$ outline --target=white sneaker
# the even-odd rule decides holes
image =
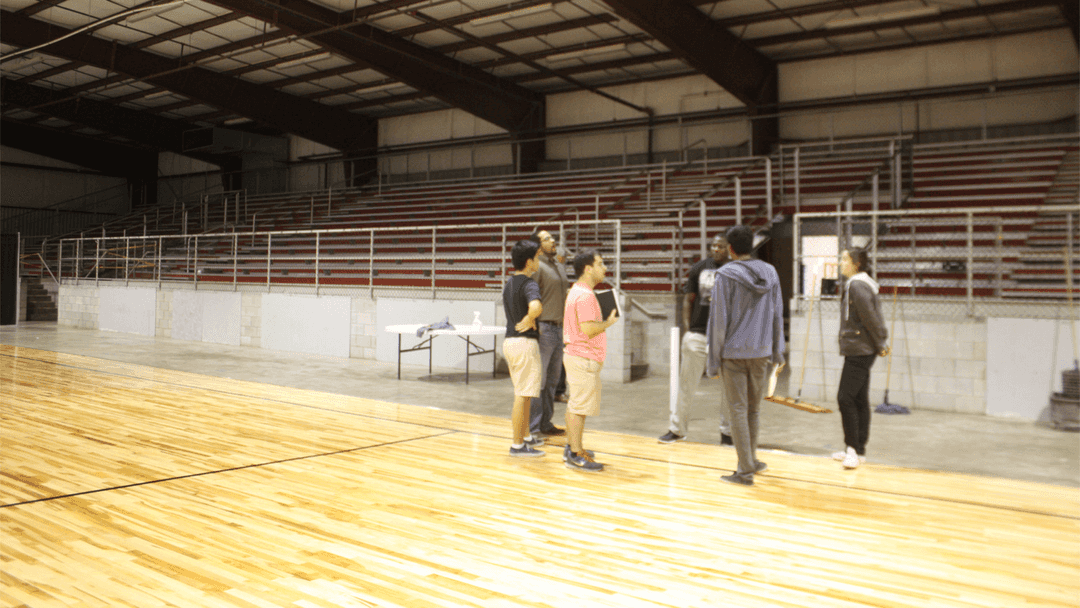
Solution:
[[[860,465],[861,461],[859,456],[852,447],[848,447],[845,455],[842,461],[842,464],[845,469],[855,469]]]
[[[840,451],[832,454],[832,459],[838,461],[844,461],[847,455],[847,451]],[[865,456],[859,456],[859,462],[863,463],[867,462]]]

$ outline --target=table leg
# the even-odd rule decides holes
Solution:
[[[496,353],[497,345],[497,336],[493,336],[493,378],[497,377],[496,376],[497,358],[497,351]]]
[[[400,380],[401,368],[401,346],[402,334],[398,333],[398,364],[397,379]]]
[[[471,347],[472,345],[470,337],[466,337],[467,346],[466,349],[466,384],[469,385],[469,374],[471,354]]]

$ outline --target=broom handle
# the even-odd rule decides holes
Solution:
[[[1064,248],[1066,265],[1066,279],[1069,311],[1073,309],[1073,279],[1071,259],[1072,252],[1071,252],[1068,247]],[[1077,340],[1076,335],[1075,319],[1073,315],[1070,315],[1070,334],[1074,355],[1074,366],[1080,369],[1080,347]]]
[[[890,336],[892,340],[895,340],[895,327],[897,312],[897,300],[898,288],[894,286],[894,291],[892,317],[890,331]],[[885,391],[887,395],[891,377],[892,348],[890,348],[888,356],[887,374]]]
[[[803,362],[800,374],[799,386],[796,398],[797,402],[801,396],[807,363],[808,350],[810,333],[810,328],[812,321],[814,308],[813,287],[816,280],[816,275],[812,275],[810,306],[808,317],[807,326],[806,337],[804,341]]]

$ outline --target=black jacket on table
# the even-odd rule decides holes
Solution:
[[[840,309],[841,319],[839,338],[839,348],[841,356],[856,356],[877,354],[886,348],[888,335],[881,312],[878,296],[878,284],[865,273],[860,272],[847,280]]]

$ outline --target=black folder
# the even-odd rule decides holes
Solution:
[[[622,314],[617,294],[612,289],[596,291],[595,293],[601,308],[601,316],[602,320],[607,320],[612,310],[616,310],[616,316],[621,318]]]

